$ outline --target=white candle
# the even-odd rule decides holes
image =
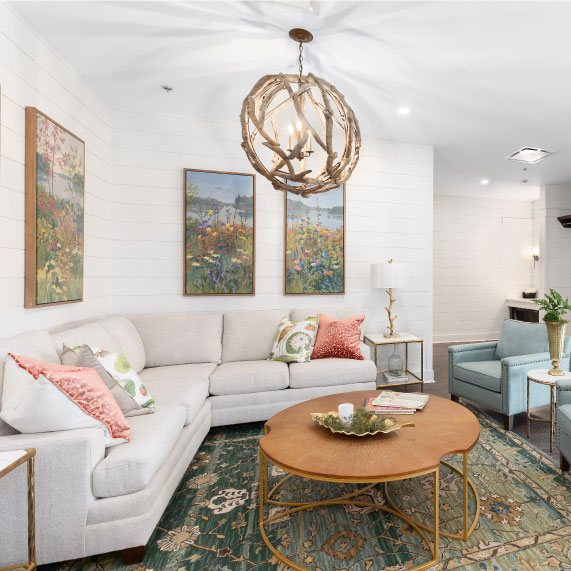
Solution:
[[[351,403],[343,403],[338,406],[338,412],[340,421],[346,424],[350,423],[354,414],[354,405]]]

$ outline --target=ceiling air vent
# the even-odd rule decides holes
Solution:
[[[562,216],[558,217],[559,222],[561,223],[564,228],[571,228],[571,215],[565,215],[567,216]]]
[[[535,164],[537,163],[549,155],[553,154],[553,152],[543,149],[532,147],[523,147],[506,157],[508,160],[512,160],[516,161],[523,162],[530,164]]]

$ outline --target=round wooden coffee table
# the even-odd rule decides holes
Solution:
[[[265,423],[265,435],[260,438],[260,530],[265,543],[275,556],[293,569],[304,571],[309,569],[290,560],[276,549],[268,539],[265,529],[267,525],[298,511],[328,505],[351,504],[369,507],[387,512],[405,521],[419,534],[431,553],[432,559],[408,571],[426,569],[439,561],[439,535],[465,540],[470,536],[478,521],[479,497],[468,475],[468,454],[478,441],[481,426],[474,414],[464,407],[452,401],[432,395],[424,409],[411,416],[395,416],[398,423],[415,422],[415,427],[402,429],[389,434],[366,437],[351,437],[335,434],[311,421],[310,413],[334,411],[342,402],[351,402],[357,408],[362,406],[366,397],[377,395],[378,391],[358,391],[317,398],[293,406],[277,414]],[[404,514],[397,506],[390,494],[388,482],[432,474],[434,478],[434,526],[430,527]],[[439,470],[441,462],[463,476],[463,529],[461,534],[445,533],[439,530]],[[292,476],[327,482],[361,484],[367,485],[337,498],[314,502],[286,502],[273,499],[276,491]],[[380,483],[385,483],[385,494],[390,507],[352,499]],[[289,473],[269,490],[268,466],[269,462]],[[468,524],[468,488],[473,490],[477,508],[472,523]],[[444,456],[457,453],[463,455],[463,470],[441,460]],[[266,519],[264,504],[277,505],[290,508]],[[425,530],[434,535],[432,543],[428,540]]]

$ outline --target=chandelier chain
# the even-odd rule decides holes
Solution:
[[[299,79],[300,85],[302,80],[303,66],[303,43],[299,41]]]

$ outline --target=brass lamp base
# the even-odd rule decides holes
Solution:
[[[548,374],[554,376],[564,376],[565,374],[565,372],[559,368],[559,364],[552,363],[554,366],[554,368],[548,371]]]
[[[396,338],[400,337],[400,334],[396,333],[385,333],[384,336],[386,338]]]

